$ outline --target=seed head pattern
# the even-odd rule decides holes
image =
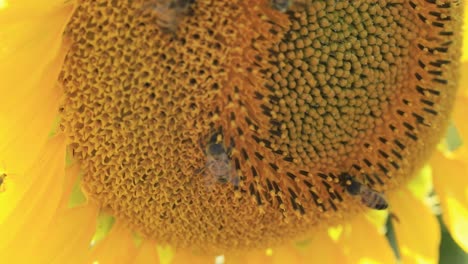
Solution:
[[[142,9],[146,1],[82,1],[79,5],[64,34],[73,41],[59,78],[65,94],[61,108],[62,124],[76,159],[80,160],[84,174],[82,185],[89,198],[127,223],[131,228],[144,236],[180,247],[212,252],[274,245],[342,221],[344,217],[366,210],[364,206],[344,191],[338,175],[349,173],[379,192],[395,188],[421,167],[444,131],[456,92],[457,64],[460,53],[459,33],[462,7],[459,1],[404,0],[380,1],[311,1],[306,5],[283,12],[271,8],[270,1],[228,1],[196,0],[191,6],[191,14],[181,18],[175,31],[170,34],[158,27],[157,15],[149,9]],[[240,180],[239,185],[219,184],[207,191],[203,178],[195,172],[206,163],[206,156],[197,143],[211,138],[213,129],[222,128],[224,144],[233,146],[230,158]]]

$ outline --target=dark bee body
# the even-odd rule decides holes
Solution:
[[[205,166],[198,171],[201,172],[206,169],[210,173],[212,177],[208,178],[207,183],[212,183],[211,179],[215,179],[218,183],[225,184],[229,182],[237,186],[239,182],[239,178],[237,177],[236,172],[232,164],[230,155],[232,150],[232,142],[230,147],[228,148],[225,147],[223,142],[219,142],[218,136],[220,136],[220,133],[215,133],[210,139],[206,145],[206,147],[200,140],[200,144],[206,156],[206,162]]]
[[[340,176],[342,183],[346,190],[349,194],[355,196],[359,195],[363,204],[370,208],[378,210],[383,210],[388,208],[388,203],[385,198],[382,194],[363,184],[355,179],[354,177],[347,173],[342,173]]]
[[[369,207],[370,208],[378,210],[383,210],[387,208],[388,208],[388,203],[385,198],[382,194],[366,186],[362,185],[361,188],[360,194],[362,203]]]
[[[1,174],[0,175],[0,193],[4,191],[5,190],[4,186],[5,188],[4,183],[5,179],[7,176],[7,174],[3,173]]]
[[[150,8],[156,13],[157,17],[157,23],[163,32],[168,33],[174,33],[177,31],[178,25],[181,19],[189,13],[190,9],[190,5],[196,1],[194,0],[152,0],[145,5],[145,7]]]
[[[216,143],[212,143],[207,145],[205,153],[207,157],[206,166],[209,171],[216,177],[218,181],[222,183],[226,183],[229,177],[229,173],[231,169],[231,165],[230,158],[228,154],[228,150],[226,150],[222,144]]]
[[[270,7],[274,9],[284,13],[293,7],[293,5],[297,7],[301,7],[303,8],[307,6],[307,1],[309,0],[270,0]]]
[[[291,6],[293,2],[293,0],[270,0],[270,4],[272,8],[277,10],[281,12],[286,12]]]

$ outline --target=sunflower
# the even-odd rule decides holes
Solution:
[[[278,263],[394,263],[398,258],[404,263],[436,263],[439,257],[440,229],[436,214],[442,212],[443,221],[459,246],[468,252],[466,175],[468,171],[466,109],[468,101],[467,78],[468,65],[467,52],[461,57],[463,1],[451,0],[435,1],[405,0],[383,1],[303,1],[279,8],[266,0],[244,1],[188,1],[182,10],[169,10],[166,1],[97,0],[93,1],[0,1],[0,60],[1,116],[0,238],[0,259],[9,263]],[[389,210],[370,210],[359,196],[348,192],[350,182],[341,175],[350,175],[352,180],[388,201]],[[393,249],[386,237],[390,222],[398,244]],[[449,126],[448,136],[436,147]]]

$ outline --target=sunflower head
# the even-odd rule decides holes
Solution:
[[[73,44],[66,57],[59,79],[64,90],[61,119],[75,159],[80,160],[84,175],[82,183],[87,196],[144,236],[180,247],[216,252],[277,244],[337,223],[365,209],[356,186],[363,185],[372,192],[380,193],[397,187],[422,166],[444,131],[455,95],[458,73],[449,70],[457,66],[461,43],[453,34],[460,30],[458,2],[389,1],[312,1],[280,12],[267,1],[198,1],[190,5],[191,12],[162,13],[159,6],[149,8],[146,1],[98,1],[80,1],[65,31]],[[167,33],[168,22],[173,32]],[[228,177],[237,179],[233,185]],[[344,180],[340,175],[352,176]]]

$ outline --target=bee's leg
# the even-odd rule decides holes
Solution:
[[[226,183],[230,182],[230,179],[224,176],[220,176],[222,177],[217,177],[216,181],[217,179],[217,183],[218,182],[222,184],[226,184]]]
[[[239,175],[236,174],[238,173],[232,173],[235,174],[231,176],[231,183],[232,183],[234,187],[238,187],[240,183],[240,179]]]
[[[234,187],[238,187],[239,185],[240,179],[238,174],[237,176],[237,171],[235,167],[230,167],[229,174],[227,179],[230,184],[234,185]]]
[[[364,186],[369,186],[368,183],[369,182],[366,176],[366,174],[361,175],[363,176],[362,179],[362,184],[366,185]]]
[[[203,147],[202,139],[200,137],[198,141],[200,149],[205,153],[205,151]]]
[[[210,128],[208,134],[208,139],[209,137],[208,144],[215,144],[219,143],[218,140],[218,135],[222,135],[222,132],[219,131],[223,131],[219,128],[220,129],[215,129],[213,123],[210,123]],[[222,142],[222,137],[221,140]]]
[[[201,136],[198,141],[199,146],[202,152],[206,155],[205,143],[204,145],[203,141]]]
[[[234,140],[231,136],[230,140],[230,144],[228,148],[226,150],[226,154],[229,156],[227,157],[231,157],[232,153],[233,148],[234,150],[235,142]]]
[[[393,212],[389,212],[388,218],[391,220],[395,220],[396,223],[400,223],[400,221],[398,217]]]
[[[195,170],[195,175],[198,175],[204,172],[206,168],[207,167],[202,166],[204,167],[201,167]]]

